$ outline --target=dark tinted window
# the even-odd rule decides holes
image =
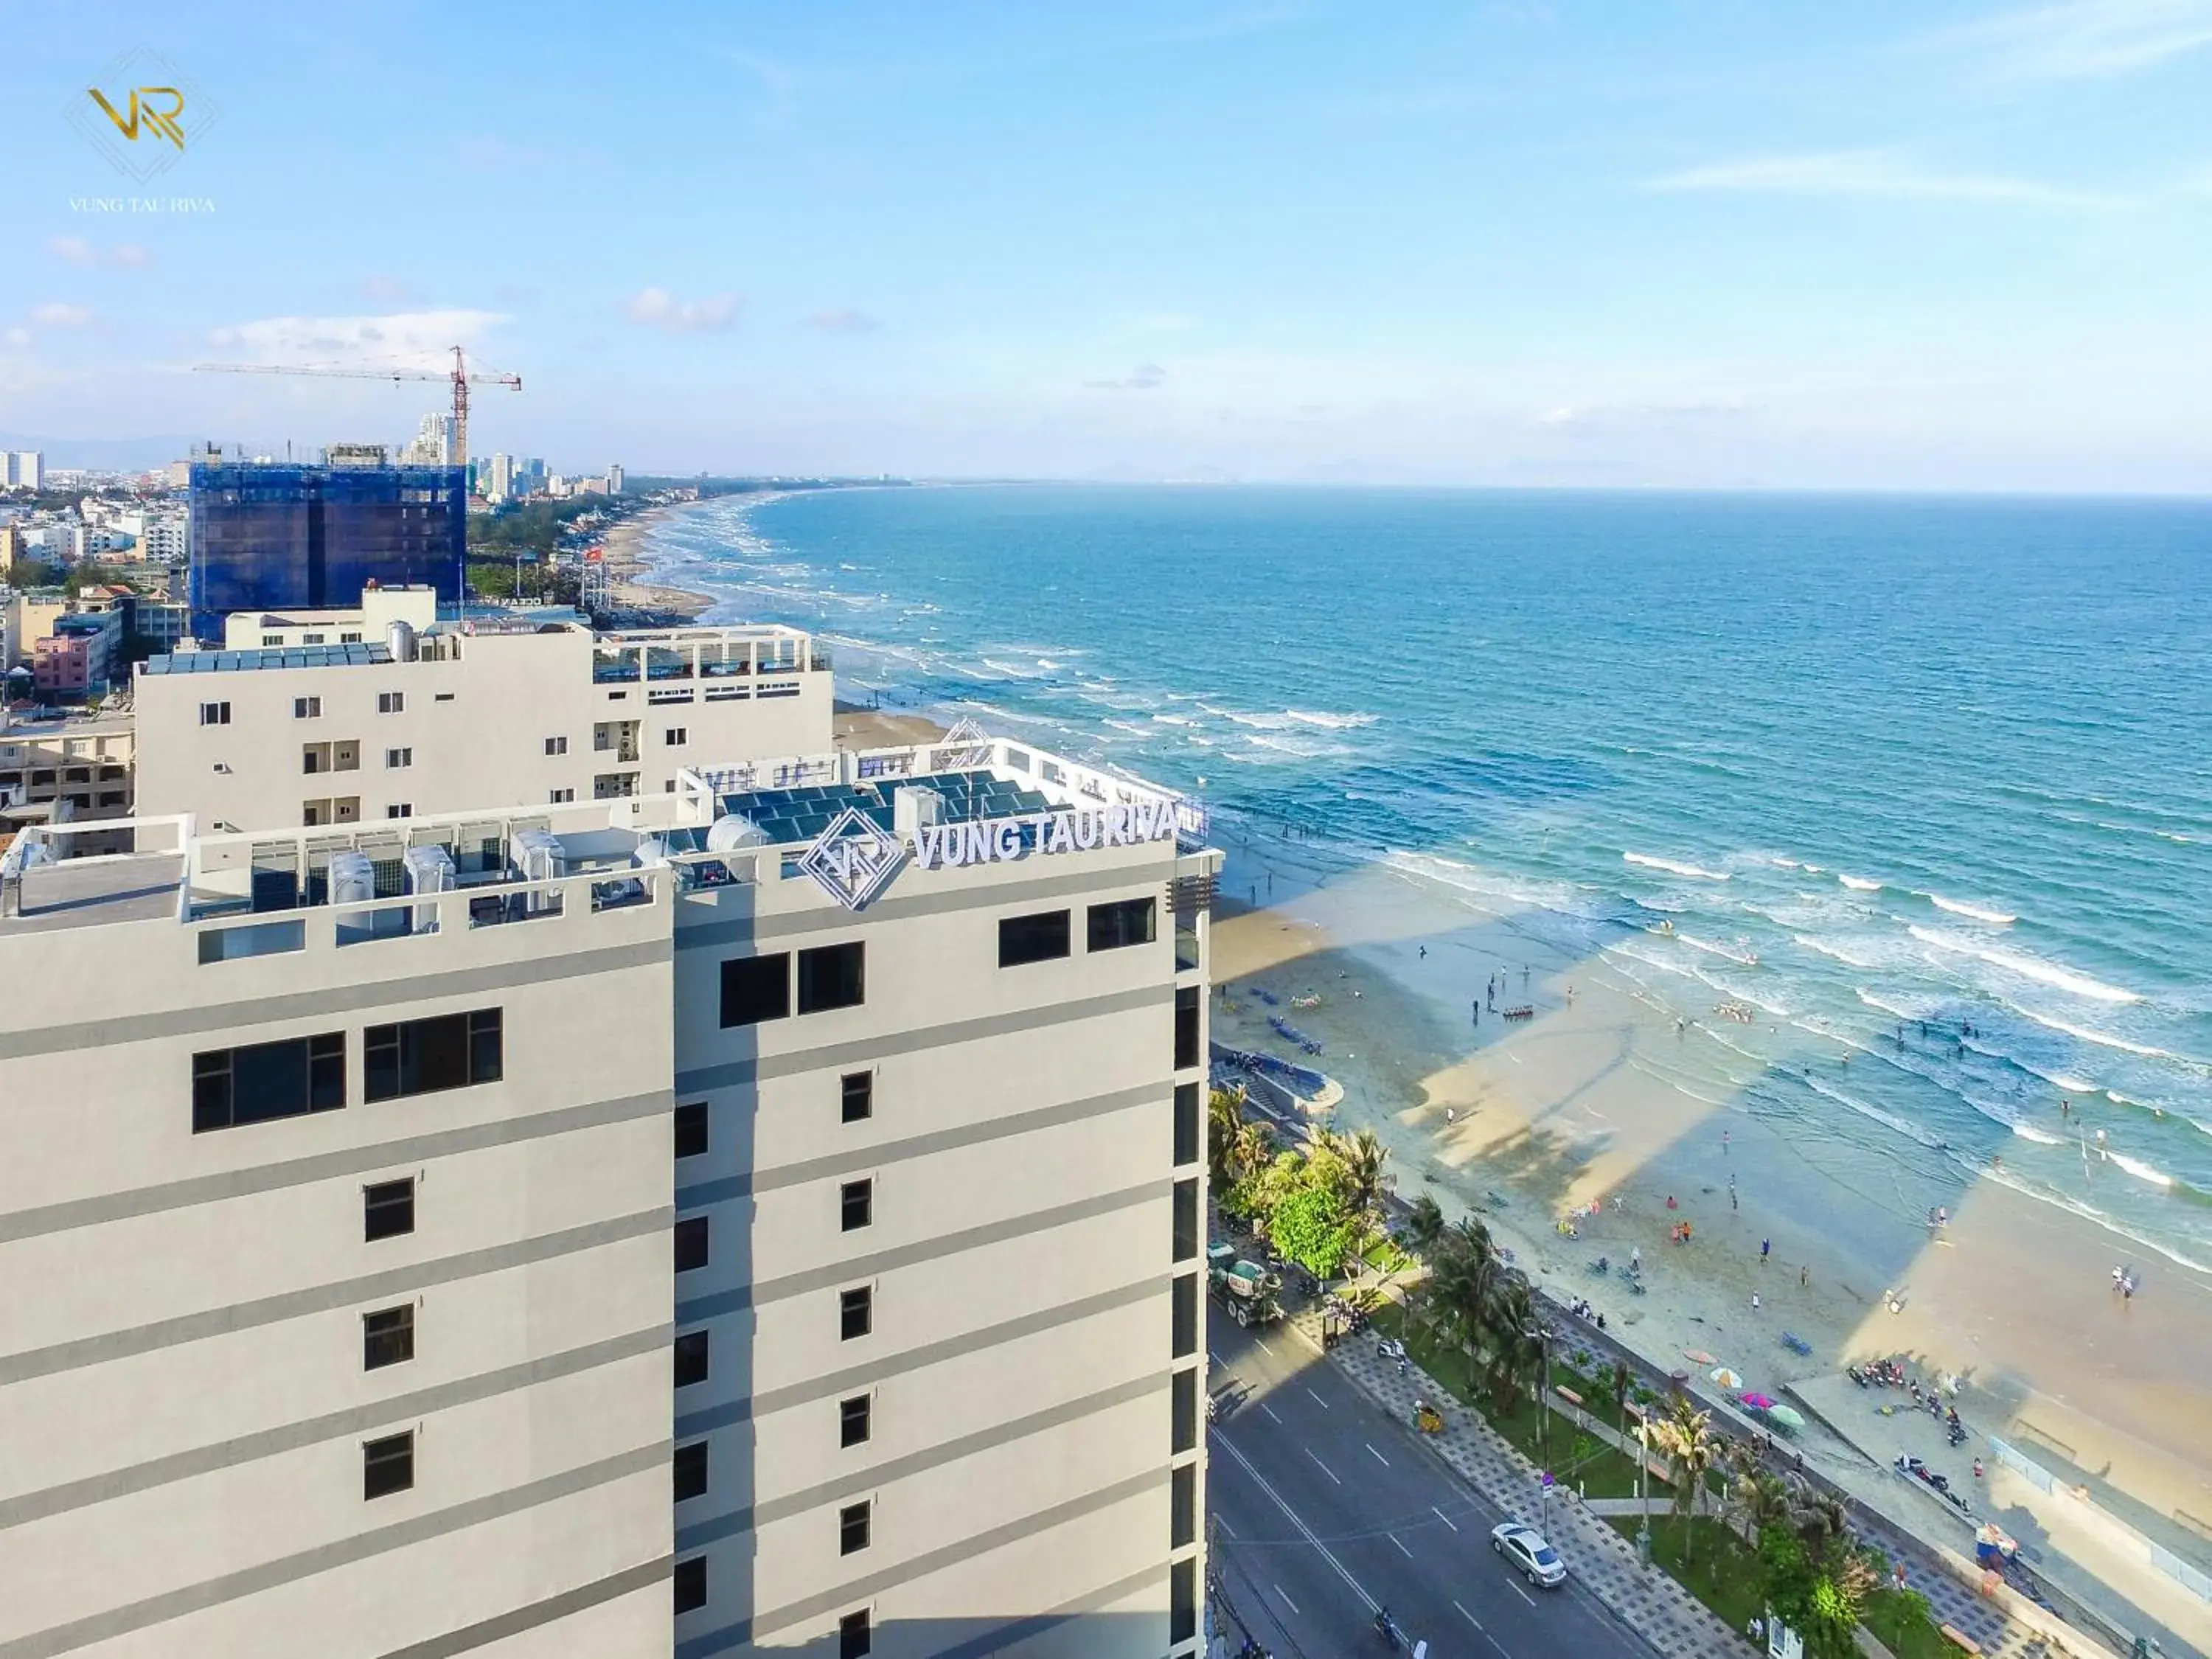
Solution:
[[[675,1501],[681,1502],[704,1495],[708,1488],[708,1442],[702,1440],[676,1447],[672,1458],[673,1498]]]
[[[1156,900],[1151,896],[1089,907],[1087,914],[1087,947],[1095,951],[1154,942],[1156,936]]]
[[[803,1014],[860,1006],[864,1000],[864,946],[860,941],[807,950],[798,952],[797,1012]]]
[[[414,1309],[411,1304],[363,1314],[364,1370],[371,1370],[411,1360],[414,1356]]]
[[[345,1105],[345,1037],[342,1032],[195,1054],[192,1072],[192,1127],[198,1133],[339,1109]]]
[[[708,1150],[708,1119],[707,1105],[702,1102],[677,1105],[674,1114],[674,1156],[678,1159],[706,1154]]]
[[[1196,1467],[1191,1464],[1176,1466],[1171,1472],[1170,1508],[1170,1548],[1178,1548],[1194,1542],[1196,1535]]]
[[[842,1121],[848,1123],[866,1120],[872,1116],[872,1073],[862,1072],[846,1074],[841,1079]]]
[[[872,1180],[865,1178],[844,1183],[841,1190],[841,1229],[849,1231],[870,1226],[872,1221]]]
[[[1174,1563],[1170,1576],[1170,1644],[1178,1644],[1193,1638],[1197,1633],[1197,1591],[1194,1559]]]
[[[841,1291],[841,1340],[852,1340],[868,1335],[872,1328],[872,1289],[866,1285]]]
[[[410,1489],[413,1485],[413,1434],[411,1431],[401,1434],[364,1443],[364,1500],[372,1500],[383,1496]]]
[[[1171,1297],[1172,1355],[1177,1358],[1188,1357],[1196,1352],[1198,1317],[1197,1276],[1193,1274],[1179,1277],[1173,1281]]]
[[[1171,1452],[1181,1453],[1195,1448],[1198,1418],[1197,1401],[1199,1373],[1195,1369],[1186,1369],[1174,1374],[1171,1383]]]
[[[1182,1069],[1198,1066],[1200,1061],[1199,1037],[1200,1025],[1200,988],[1188,986],[1176,992],[1174,1067]]]
[[[1173,1261],[1181,1261],[1194,1259],[1199,1250],[1200,1211],[1198,1198],[1198,1182],[1194,1178],[1176,1182],[1174,1186],[1172,1200]]]
[[[999,924],[999,966],[1005,968],[1068,957],[1071,947],[1071,913],[1062,910],[1001,919]]]
[[[364,1034],[364,1097],[369,1101],[413,1096],[497,1081],[502,1074],[502,1012],[495,1008],[366,1028]]]
[[[696,1610],[705,1606],[708,1599],[707,1559],[702,1555],[676,1562],[672,1575],[674,1611],[680,1614]]]
[[[721,964],[720,1025],[726,1028],[747,1025],[788,1016],[790,1012],[788,953],[730,959]]]
[[[864,1609],[843,1615],[839,1623],[839,1659],[868,1659],[872,1651],[871,1613]]]
[[[673,1386],[680,1388],[704,1382],[708,1378],[710,1350],[708,1332],[702,1330],[678,1334],[673,1344]]]
[[[1173,1115],[1174,1164],[1179,1166],[1197,1163],[1201,1154],[1200,1134],[1200,1085],[1191,1083],[1176,1085],[1174,1093]]]
[[[841,1508],[839,1514],[840,1554],[849,1555],[867,1548],[871,1543],[872,1507],[869,1502],[864,1501]]]
[[[840,1401],[840,1423],[841,1449],[866,1443],[872,1436],[872,1395],[863,1394]]]
[[[678,1273],[702,1267],[708,1264],[709,1249],[709,1220],[702,1216],[679,1219],[674,1226],[674,1270]]]
[[[364,1187],[364,1236],[367,1242],[411,1233],[415,1227],[415,1184],[412,1177]]]

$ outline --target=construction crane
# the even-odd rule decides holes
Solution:
[[[465,472],[468,464],[467,422],[471,385],[493,385],[520,391],[522,383],[519,375],[468,372],[463,347],[453,347],[453,366],[450,372],[408,369],[219,363],[202,363],[194,366],[198,371],[389,380],[395,382],[404,380],[449,381],[452,392],[454,458]]]

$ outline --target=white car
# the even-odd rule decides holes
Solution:
[[[1548,1588],[1559,1586],[1567,1576],[1566,1565],[1555,1550],[1533,1528],[1520,1523],[1510,1522],[1494,1527],[1490,1536],[1493,1549],[1526,1577],[1532,1585]]]

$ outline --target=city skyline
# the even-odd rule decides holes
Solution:
[[[188,434],[259,448],[405,434],[433,404],[420,387],[191,374],[196,361],[429,366],[455,343],[529,388],[480,410],[473,452],[623,458],[635,471],[1498,484],[2196,491],[2212,487],[2205,348],[2191,324],[2212,228],[2212,138],[2192,149],[2212,68],[2212,4],[2201,0],[1991,3],[1742,15],[1534,3],[1369,15],[1327,3],[1165,8],[1075,21],[996,7],[950,22],[866,7],[835,33],[764,9],[679,10],[654,32],[611,36],[584,17],[441,19],[435,52],[410,17],[205,19],[185,37],[149,6],[19,8],[0,88],[25,112],[6,199],[19,256],[0,268],[0,431],[47,444]],[[150,185],[126,179],[64,114],[108,64],[134,48],[174,64],[220,117]]]

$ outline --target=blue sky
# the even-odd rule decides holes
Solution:
[[[1234,0],[1152,4],[534,4],[201,7],[9,0],[0,85],[10,143],[0,185],[0,432],[107,438],[185,433],[259,446],[405,434],[438,389],[191,374],[195,361],[416,362],[458,339],[526,389],[480,394],[473,447],[544,454],[556,468],[1279,479],[1549,484],[2207,490],[2212,481],[2212,0],[1821,5],[1726,0],[1360,4]],[[172,62],[217,118],[149,185],[120,173],[70,118],[114,58],[139,47]],[[191,198],[191,212],[91,211],[96,198]]]

